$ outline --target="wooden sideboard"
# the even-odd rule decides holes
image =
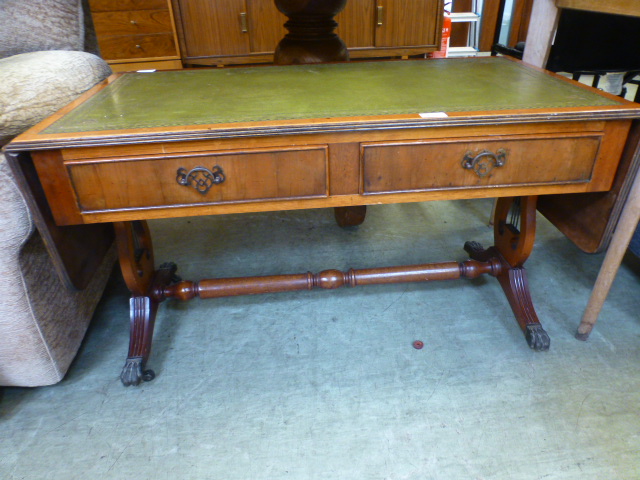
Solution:
[[[287,32],[283,25],[288,19],[274,7],[274,0],[172,0],[184,63],[188,65],[204,65],[273,62],[273,53],[278,43]],[[336,18],[338,25],[337,32],[347,45],[351,58],[378,57],[420,54],[437,50],[440,40],[444,0],[349,0],[345,8]]]
[[[128,71],[142,69],[173,69],[182,67],[172,7],[168,0],[90,0],[89,3],[98,41],[102,56],[111,66],[114,71]]]
[[[276,46],[288,31],[283,27],[287,19],[275,6],[274,0],[90,0],[90,7],[102,55],[116,72],[149,68],[168,69],[180,68],[184,65],[216,65],[272,62]],[[400,56],[429,53],[436,50],[440,44],[444,0],[349,0],[345,8],[336,18],[338,24],[337,33],[347,45],[351,58]]]

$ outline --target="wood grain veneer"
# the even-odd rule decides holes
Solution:
[[[115,35],[129,35],[163,33],[172,33],[172,20],[168,10],[164,9],[156,10],[137,10],[127,11],[97,12],[93,13],[93,19],[96,32],[98,36]]]
[[[377,0],[377,8],[382,9],[381,22],[376,24],[375,47],[408,47],[421,45],[426,47],[435,48],[439,46],[440,33],[442,28],[442,10],[440,2],[436,0],[415,1],[397,0]]]
[[[101,51],[103,55],[111,60],[120,60],[150,58],[167,57],[175,56],[176,50],[172,32],[163,34],[145,35],[128,35],[103,37],[100,42]]]
[[[592,173],[602,136],[582,135],[577,137],[564,136],[560,137],[534,136],[521,138],[503,137],[468,140],[463,138],[432,142],[366,144],[362,145],[363,194],[391,193],[401,191],[421,191],[466,188],[485,188],[489,186],[547,184],[587,183],[592,180]],[[484,152],[493,156],[503,153],[505,165],[492,167],[491,161],[486,168],[493,168],[483,176],[478,175],[474,170],[460,167],[465,156],[474,157]],[[544,159],[541,166],[539,159]]]
[[[164,9],[168,6],[166,0],[89,0],[90,8],[92,12],[126,11],[149,9]]]
[[[100,161],[75,161],[67,163],[67,168],[81,211],[90,211],[143,208],[147,207],[242,202],[275,199],[293,199],[309,197],[324,197],[328,195],[327,146],[314,146],[305,148],[292,149],[288,148],[225,152],[168,157],[150,157],[115,159]],[[177,171],[182,168],[187,172],[202,166],[213,170],[214,166],[220,167],[225,177],[224,182],[213,186],[205,195],[189,186],[180,185],[176,181]]]

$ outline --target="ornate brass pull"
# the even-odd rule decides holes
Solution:
[[[378,5],[377,8],[377,26],[382,26],[383,24],[384,7],[382,5]]]
[[[472,170],[481,178],[489,175],[493,168],[502,166],[506,163],[507,151],[503,149],[499,149],[494,153],[488,150],[483,150],[475,155],[471,152],[466,153],[462,160],[462,168]]]
[[[245,12],[241,12],[240,15],[241,29],[242,33],[246,33],[248,32],[247,17],[247,13]]]
[[[196,167],[189,171],[182,167],[177,170],[177,175],[176,180],[179,185],[186,186],[191,186],[203,195],[207,193],[213,185],[219,184],[225,182],[225,176],[223,170],[217,165],[210,170],[205,167]]]

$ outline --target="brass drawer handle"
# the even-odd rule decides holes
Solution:
[[[186,186],[190,186],[203,195],[207,193],[213,185],[219,184],[225,182],[225,176],[222,168],[216,165],[210,170],[205,167],[196,167],[189,171],[182,167],[177,170],[177,175],[176,180],[179,185]]]
[[[240,12],[241,30],[242,33],[247,33],[248,31],[247,17],[247,13],[246,12],[242,12],[241,14]]]
[[[384,12],[384,8],[382,5],[378,5],[377,8],[377,26],[382,26],[383,24]]]
[[[475,155],[471,152],[466,153],[462,160],[462,168],[472,170],[481,178],[489,175],[493,168],[502,166],[506,163],[507,151],[504,149],[499,149],[494,153],[488,150],[483,150]]]

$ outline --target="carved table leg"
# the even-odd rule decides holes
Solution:
[[[114,223],[118,247],[120,264],[124,279],[132,295],[130,302],[130,339],[128,355],[120,377],[124,386],[137,385],[142,381],[150,381],[156,376],[152,370],[144,370],[150,353],[156,313],[159,303],[164,300],[163,292],[165,287],[170,284],[176,270],[175,264],[163,264],[156,272],[154,268],[153,253],[150,233],[146,222],[141,221]]]
[[[536,197],[499,198],[495,209],[494,224],[494,236],[495,246],[485,250],[477,242],[467,242],[464,247],[472,259],[483,261],[487,261],[492,258],[498,258],[503,266],[501,273],[496,276],[505,293],[520,327],[524,333],[528,344],[533,349],[539,351],[548,350],[550,345],[549,336],[540,324],[531,299],[527,278],[526,271],[523,265],[531,253],[535,238]]]

